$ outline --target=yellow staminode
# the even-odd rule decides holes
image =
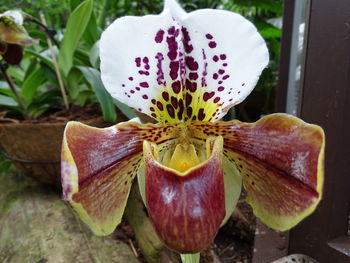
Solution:
[[[195,148],[193,144],[185,143],[181,143],[177,145],[169,162],[166,166],[179,171],[184,172],[190,168],[194,167],[200,163],[200,161],[197,155]]]

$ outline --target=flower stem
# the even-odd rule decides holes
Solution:
[[[47,27],[46,23],[42,22],[38,20],[34,17],[28,14],[24,14],[26,15],[26,20],[30,21],[31,22],[35,23],[41,27],[45,32],[47,35],[57,47],[59,47],[59,43],[58,42],[54,37],[54,36],[56,33],[57,32],[53,29]]]
[[[61,92],[64,102],[65,107],[68,111],[69,108],[69,105],[67,96],[65,88],[63,82],[61,74],[59,68],[53,48],[52,43],[50,37],[47,37],[47,41],[50,51],[53,62],[55,68],[55,72],[58,80]],[[43,13],[40,13],[40,17],[43,25],[46,27],[46,21]]]
[[[8,65],[5,63],[1,63],[0,68],[3,75],[10,88],[15,96],[18,103],[23,112],[24,117],[27,119],[28,115],[27,108],[23,100],[20,96],[16,89],[15,85],[11,77],[7,72]]]

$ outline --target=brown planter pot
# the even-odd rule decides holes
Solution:
[[[26,174],[34,178],[43,183],[54,185],[60,187],[60,160],[61,146],[64,129],[67,122],[44,122],[42,123],[12,123],[0,124],[0,148],[5,156],[11,160],[17,168],[21,170]],[[104,127],[111,126],[111,124],[104,122],[102,118],[98,118],[82,121],[82,122],[95,127]]]

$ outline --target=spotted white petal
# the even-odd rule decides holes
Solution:
[[[264,41],[255,28],[249,21],[236,13],[220,10],[203,9],[188,14],[179,6],[175,0],[166,0],[163,12],[159,15],[149,15],[142,17],[123,17],[112,23],[102,35],[100,50],[102,79],[106,88],[113,97],[140,111],[149,115],[163,123],[174,123],[184,120],[190,120],[213,121],[222,117],[230,107],[241,102],[253,89],[261,72],[268,62],[268,52]]]

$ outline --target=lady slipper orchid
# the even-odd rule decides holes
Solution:
[[[38,43],[38,41],[30,37],[24,27],[22,26],[23,22],[23,18],[22,14],[18,11],[6,11],[0,15],[0,56],[8,63],[12,65],[16,65],[22,60],[23,54],[22,47],[25,46],[36,44]]]
[[[105,87],[114,98],[157,120],[159,124],[141,124],[132,121],[118,124],[108,128],[98,129],[76,122],[69,122],[65,130],[62,151],[62,182],[64,199],[68,201],[86,224],[98,235],[109,235],[121,221],[132,182],[138,171],[143,170],[139,176],[149,216],[157,232],[166,245],[181,253],[196,253],[208,246],[213,240],[226,215],[231,213],[239,196],[242,182],[247,194],[247,201],[252,207],[255,215],[274,230],[288,230],[316,209],[321,197],[323,180],[324,132],[319,126],[308,124],[297,118],[286,114],[271,114],[254,123],[245,123],[235,120],[227,122],[219,121],[230,108],[244,100],[254,88],[259,76],[268,63],[268,53],[265,42],[251,23],[238,14],[228,11],[205,9],[187,13],[173,0],[166,0],[164,10],[160,15],[130,16],[120,18],[110,25],[103,34],[100,42],[101,74]]]

